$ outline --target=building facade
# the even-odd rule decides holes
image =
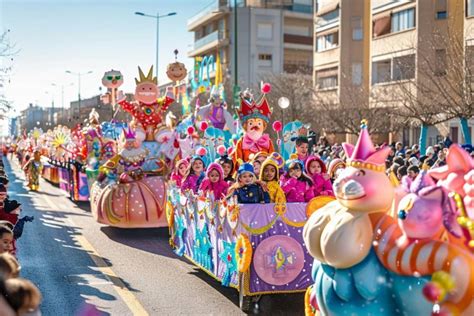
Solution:
[[[352,102],[372,107],[377,106],[398,107],[408,101],[403,96],[409,94],[413,102],[426,106],[430,102],[437,103],[425,91],[436,91],[435,80],[431,78],[450,76],[448,69],[463,68],[463,62],[468,60],[470,55],[474,53],[474,0],[436,0],[432,1],[420,0],[316,0],[314,20],[314,62],[313,77],[318,97],[341,104]],[[459,120],[452,120],[428,128],[427,145],[433,145],[446,136],[458,142],[464,141],[459,125]],[[407,124],[400,133],[387,135],[386,141],[402,141],[406,144],[417,143],[420,135],[420,127],[411,127]],[[474,122],[471,116],[469,123],[469,132],[472,138]],[[453,103],[458,96],[454,88],[452,97]],[[456,55],[455,49],[459,49],[461,53]]]
[[[195,33],[193,48],[188,52],[188,56],[197,59],[212,55],[214,64],[219,53],[223,74],[223,80],[230,80],[234,83],[236,70],[238,83],[242,86],[255,85],[264,73],[276,73],[301,71],[310,73],[312,67],[313,21],[313,7],[312,0],[217,0],[188,20],[188,31]],[[203,79],[213,79],[215,75],[216,65],[210,65],[209,72],[205,71],[201,75]]]
[[[28,132],[36,127],[44,130],[45,131],[55,126],[54,119],[55,113],[59,113],[60,109],[51,107],[43,107],[36,105],[30,104],[25,110],[21,111],[20,115],[18,118],[18,126],[20,126],[21,130],[16,132],[21,132],[25,130]]]

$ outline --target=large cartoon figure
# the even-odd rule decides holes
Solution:
[[[236,130],[235,121],[231,114],[227,111],[225,103],[222,96],[223,92],[223,87],[212,86],[214,87],[211,90],[209,102],[206,106],[204,106],[197,110],[196,116],[197,118],[197,122],[204,121],[208,121],[212,127],[222,130],[227,128],[231,134],[234,134]]]
[[[129,228],[162,227],[168,225],[164,213],[164,208],[166,196],[166,184],[164,178],[159,176],[146,176],[142,167],[148,154],[148,150],[142,146],[135,136],[134,132],[129,129],[123,133],[124,142],[117,155],[105,163],[101,168],[102,173],[92,187],[91,192],[91,207],[94,218],[101,223],[116,227]]]
[[[387,214],[390,210],[395,193],[385,172],[385,160],[391,150],[387,147],[376,150],[364,124],[356,146],[343,144],[348,160],[348,166],[335,181],[334,190],[337,200],[329,203],[312,214],[305,226],[303,233],[306,247],[315,259],[313,266],[313,276],[315,283],[312,291],[322,315],[341,315],[345,313],[357,315],[430,315],[433,306],[423,297],[422,288],[429,281],[425,278],[410,276],[400,276],[387,270],[379,261],[373,249],[373,242],[375,236],[370,214]]]
[[[255,154],[259,152],[263,152],[270,153],[274,152],[274,146],[268,134],[263,134],[269,123],[271,114],[271,110],[265,95],[270,92],[271,88],[270,84],[263,84],[262,91],[263,94],[260,99],[256,102],[252,94],[248,89],[241,94],[241,105],[238,113],[241,123],[243,124],[244,134],[237,142],[233,155],[234,164],[238,167],[238,161],[249,161],[250,154]]]
[[[135,79],[137,85],[135,91],[135,102],[129,103],[123,96],[118,100],[118,104],[126,111],[132,115],[133,119],[133,124],[139,140],[153,141],[157,132],[157,128],[160,123],[162,123],[163,114],[174,101],[173,99],[167,96],[160,99],[158,97],[157,78],[153,76],[153,65],[149,71],[146,77],[139,66],[139,79]]]

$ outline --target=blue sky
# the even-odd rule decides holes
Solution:
[[[83,76],[81,82],[81,97],[85,98],[98,94],[102,76],[104,72],[113,68],[122,71],[125,82],[122,88],[125,92],[134,92],[134,79],[137,74],[137,65],[147,68],[155,62],[156,20],[134,15],[135,10],[150,14],[176,12],[176,16],[167,17],[160,20],[159,80],[166,80],[166,64],[174,60],[174,48],[179,50],[179,60],[186,63],[188,70],[192,67],[192,60],[187,58],[186,53],[193,41],[193,34],[186,31],[186,21],[209,4],[212,0],[104,0],[97,1],[83,0],[0,0],[0,26],[3,30],[10,29],[10,39],[19,51],[14,61],[10,84],[6,85],[5,92],[8,99],[12,100],[17,111],[23,109],[31,102],[50,106],[53,92],[56,106],[61,106],[61,91],[50,84],[75,84],[65,89],[65,105],[69,105],[69,101],[77,99],[77,77],[65,73],[66,69],[75,72],[94,71],[89,75]]]

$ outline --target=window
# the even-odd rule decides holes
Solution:
[[[442,76],[446,75],[447,65],[447,60],[446,49],[436,49],[435,54],[436,65],[435,66],[435,76]]]
[[[361,17],[353,17],[351,22],[352,26],[352,39],[355,40],[362,40],[363,38],[362,21]]]
[[[362,63],[353,63],[352,66],[352,83],[355,85],[361,85],[362,81]]]
[[[474,16],[474,0],[467,0],[467,16]]]
[[[316,51],[319,52],[334,48],[338,46],[339,34],[338,32],[334,32],[329,34],[318,36],[316,42]]]
[[[260,39],[267,40],[271,40],[273,37],[273,29],[272,24],[263,23],[259,23],[257,26],[257,38]]]
[[[413,54],[411,55],[404,56],[400,57],[397,57],[393,59],[393,75],[392,79],[395,80],[400,80],[413,79],[415,76],[415,55]]]
[[[372,78],[372,84],[382,83],[391,81],[391,60],[385,60],[381,61],[375,62],[373,64],[372,71],[373,69]]]
[[[337,66],[332,68],[324,69],[325,70],[320,70],[316,72],[316,76],[317,88],[320,89],[324,89],[333,88],[337,87],[338,83],[338,70]]]
[[[308,26],[303,26],[289,25],[285,25],[284,30],[284,34],[294,35],[301,36],[311,36],[310,27]]]
[[[447,0],[436,0],[435,11],[436,9],[436,19],[440,20],[442,19],[446,19],[447,17]]]
[[[258,54],[259,66],[272,66],[272,54]]]
[[[391,32],[396,32],[401,31],[415,27],[415,10],[416,9],[413,8],[409,9],[398,12],[392,14],[391,25]]]

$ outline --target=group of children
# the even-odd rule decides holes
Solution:
[[[0,155],[0,315],[32,315],[38,312],[39,306],[41,302],[41,294],[38,288],[31,282],[25,279],[19,277],[20,271],[20,265],[15,256],[16,253],[15,240],[21,236],[23,230],[23,226],[26,221],[32,221],[31,217],[26,216],[20,219],[18,218],[20,210],[21,204],[15,200],[9,199],[7,194],[8,190],[9,180],[5,172],[1,153]]]
[[[212,192],[215,199],[223,199],[236,196],[239,203],[278,203],[307,202],[316,196],[325,195],[333,196],[332,184],[325,163],[317,156],[308,155],[304,149],[308,144],[307,138],[301,137],[296,140],[296,154],[285,164],[280,154],[275,152],[270,154],[262,152],[253,155],[250,162],[240,163],[236,171],[234,162],[227,156],[223,156],[207,166],[205,157],[195,155],[188,160],[182,159],[176,163],[171,179],[183,192],[189,190],[196,194],[205,194]]]

